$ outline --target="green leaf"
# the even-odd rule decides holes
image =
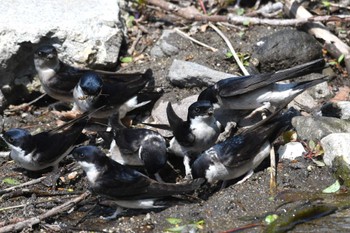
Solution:
[[[241,31],[237,33],[239,34],[238,35],[239,37],[243,37],[245,33],[246,32]]]
[[[243,23],[244,26],[249,26],[250,25],[250,21],[249,20],[245,20]]]
[[[128,28],[131,28],[133,25],[133,21],[134,23],[135,17],[131,15],[130,15],[126,21],[126,24]]]
[[[342,55],[340,55],[337,61],[339,63],[340,63],[344,60],[345,56],[343,53]]]
[[[272,214],[265,217],[265,222],[268,224],[270,224],[275,221],[278,217],[278,215],[276,214]]]
[[[323,167],[326,166],[324,162],[314,159],[311,160],[319,167]]]
[[[119,60],[123,63],[129,63],[133,61],[133,58],[131,57],[123,57]]]
[[[178,224],[182,222],[182,219],[176,218],[166,218],[166,219],[169,223],[174,225]]]
[[[238,8],[236,9],[236,13],[238,16],[242,16],[245,12],[244,8]]]
[[[326,7],[330,7],[330,2],[328,1],[322,1],[322,4]]]
[[[3,179],[2,182],[3,184],[14,185],[18,185],[21,183],[17,180],[9,177],[7,177]]]
[[[340,184],[338,180],[336,182],[322,191],[324,193],[333,193],[337,192],[340,188]]]
[[[167,232],[182,232],[182,230],[187,226],[185,225],[181,226],[178,226],[171,228],[166,229]]]
[[[330,65],[337,65],[337,62],[335,61],[331,61],[327,63]]]
[[[227,58],[232,58],[233,56],[234,55],[230,52],[228,52],[225,54]]]
[[[308,143],[309,148],[312,150],[316,147],[316,143],[312,140],[311,139]]]

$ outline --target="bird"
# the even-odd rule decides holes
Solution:
[[[290,83],[277,83],[277,82],[302,76],[324,68],[324,59],[318,59],[305,64],[300,65],[287,69],[275,72],[245,76],[228,78],[219,81],[215,84],[203,90],[198,96],[198,100],[207,100],[213,103],[215,109],[249,110],[256,110],[267,109],[272,110],[277,109],[281,106],[287,104],[291,101],[298,95],[308,88],[325,81],[328,77],[323,75],[320,79],[309,81]]]
[[[39,47],[34,53],[34,63],[39,79],[44,90],[48,95],[57,100],[64,102],[73,103],[74,101],[73,94],[73,90],[78,83],[82,75],[92,70],[77,68],[64,63],[59,60],[57,51],[55,47],[51,45],[45,45]],[[149,68],[145,73],[135,72],[137,73],[119,73],[97,70],[93,70],[100,75],[104,83],[113,86],[117,83],[129,81],[135,83],[133,84],[139,83],[140,86],[144,85],[149,82],[152,76],[152,72]]]
[[[157,181],[163,182],[163,181],[158,173],[167,163],[167,147],[166,140],[157,132],[149,129],[141,128],[125,128],[121,126],[112,125],[113,138],[110,145],[109,154],[112,159],[123,165],[138,166],[143,166],[145,169],[148,175],[154,175]]]
[[[280,134],[281,133],[291,127],[291,119],[300,113],[296,110],[292,108],[280,115],[274,115],[252,127],[248,128],[226,140],[213,146],[201,154],[193,163],[191,167],[193,178],[205,178],[209,183],[213,183],[217,181],[225,181],[237,178],[247,174],[244,180],[253,174],[253,170],[270,154],[271,145]]]
[[[74,109],[84,113],[85,112],[93,111],[99,107],[106,106],[100,110],[95,112],[91,117],[98,118],[107,118],[115,114],[118,119],[121,119],[125,117],[127,113],[135,109],[143,106],[152,102],[153,103],[160,98],[163,93],[161,91],[157,92],[145,92],[139,93],[144,87],[148,81],[145,79],[141,82],[137,79],[124,79],[120,78],[118,82],[110,83],[105,83],[99,74],[92,71],[90,71],[83,74],[74,89],[73,93],[75,106]]]
[[[21,128],[13,128],[4,132],[1,136],[11,150],[10,157],[21,167],[30,171],[39,171],[53,166],[53,171],[57,170],[59,163],[73,148],[78,141],[83,138],[84,139],[82,132],[88,120],[86,116],[82,116],[81,118],[75,119],[51,130],[46,131],[33,135],[28,130]]]
[[[170,196],[188,193],[198,189],[205,179],[198,179],[191,182],[178,184],[172,183],[160,183],[152,179],[132,168],[122,165],[110,158],[97,147],[90,145],[88,146],[82,146],[75,148],[72,152],[73,157],[85,172],[92,191],[97,194],[108,199],[114,200],[119,207],[116,211],[110,218],[115,218],[121,213],[122,208],[143,209],[163,208],[167,206],[157,204],[157,201]]]
[[[213,114],[213,105],[208,101],[197,101],[188,107],[187,121],[183,121],[174,111],[170,102],[168,103],[166,111],[169,124],[174,136],[169,143],[168,152],[184,158],[183,163],[184,163],[186,178],[191,178],[191,172],[190,163],[191,157],[194,157],[214,145],[221,132],[223,131],[221,124],[218,122]]]

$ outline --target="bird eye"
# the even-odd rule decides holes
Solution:
[[[83,154],[79,154],[79,156],[78,154],[79,158],[84,158],[86,156]]]
[[[15,140],[11,137],[9,137],[8,140],[9,143],[13,143]]]
[[[195,108],[195,112],[198,113],[200,112],[200,108]]]

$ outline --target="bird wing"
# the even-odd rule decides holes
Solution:
[[[192,191],[197,188],[203,183],[203,179],[198,179],[186,184],[182,184],[160,183],[156,181],[151,179],[144,175],[128,167],[119,164],[114,161],[112,161],[105,170],[102,176],[99,177],[94,186],[93,189],[99,193],[103,195],[117,199],[126,199],[133,200],[137,199],[156,198],[174,195]]]
[[[324,59],[318,59],[313,61],[293,67],[275,72],[266,73],[247,76],[237,77],[230,78],[219,81],[216,85],[216,87],[221,97],[227,97],[234,96],[246,93],[266,86],[279,81],[286,80],[293,78],[299,77],[313,72],[321,70],[324,66]]]
[[[173,132],[174,136],[179,143],[184,146],[192,146],[195,140],[195,136],[192,133],[190,129],[189,122],[186,122],[181,119],[175,112],[172,107],[171,103],[169,102],[166,109],[168,121]]]
[[[84,128],[86,124],[86,119],[76,122],[61,132],[54,130],[40,133],[33,136],[36,143],[36,149],[34,157],[39,164],[45,164],[53,162],[60,157],[70,149],[81,135],[81,132]]]
[[[130,154],[131,153],[136,153],[139,149],[142,141],[145,137],[148,134],[142,129],[137,129],[126,128],[122,129],[119,129],[115,130],[115,134],[114,138],[119,148],[122,152]]]

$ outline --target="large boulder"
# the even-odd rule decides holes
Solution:
[[[8,85],[13,86],[15,79],[22,79],[21,83],[30,82],[34,74],[36,73],[33,62],[33,52],[39,45],[46,44],[52,44],[58,48],[60,57],[63,61],[77,66],[94,68],[111,67],[117,62],[121,43],[123,38],[123,25],[120,20],[120,16],[119,5],[121,1],[97,0],[92,0],[80,1],[76,0],[64,1],[42,1],[30,0],[26,1],[16,0],[4,0],[0,6],[1,13],[0,18],[1,37],[0,44],[1,49],[0,58],[0,86],[4,96],[9,95],[8,90]],[[2,89],[6,86],[6,92]]]

